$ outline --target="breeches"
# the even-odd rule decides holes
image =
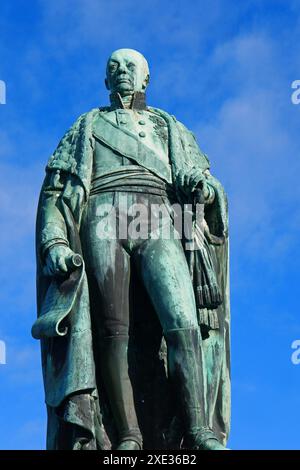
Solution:
[[[130,304],[129,287],[133,264],[148,294],[164,332],[180,328],[193,328],[198,327],[194,294],[188,268],[181,241],[173,225],[171,206],[167,198],[157,195],[133,192],[120,192],[116,191],[97,194],[91,197],[83,220],[81,237],[91,296],[97,299],[94,315],[98,332],[103,336],[129,335]],[[159,216],[158,205],[161,211]]]

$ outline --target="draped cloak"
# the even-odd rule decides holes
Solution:
[[[84,264],[73,272],[67,279],[48,278],[43,271],[45,249],[54,242],[66,239],[71,250],[82,255],[80,237],[82,213],[88,202],[91,185],[94,146],[93,123],[101,114],[105,114],[110,108],[96,108],[80,116],[64,136],[47,164],[46,175],[39,201],[36,230],[37,284],[37,304],[38,318],[32,328],[32,335],[41,342],[43,376],[48,417],[47,449],[108,449],[116,443],[116,434],[107,397],[97,369],[90,310],[93,293],[89,289]],[[199,323],[203,338],[203,355],[208,423],[223,444],[227,442],[230,424],[230,332],[228,226],[227,199],[222,186],[217,179],[210,175],[208,158],[200,150],[192,133],[172,116],[157,108],[147,108],[148,111],[162,117],[168,125],[170,162],[173,188],[181,205],[186,202],[180,175],[194,168],[205,171],[208,184],[214,189],[215,197],[213,203],[205,207],[205,229],[204,244],[195,225],[191,236],[201,248],[187,251],[186,255],[194,288]],[[147,295],[140,284],[135,291],[139,307],[144,313],[144,321],[139,330],[133,332],[132,363],[130,367],[139,422],[143,437],[145,448],[179,448],[182,436],[180,419],[177,415],[167,379],[166,344]],[[212,299],[216,287],[220,300],[214,304]],[[51,211],[55,215],[54,219],[48,216]],[[114,136],[112,132],[111,139],[112,148]],[[206,288],[206,282],[210,287],[210,292]]]

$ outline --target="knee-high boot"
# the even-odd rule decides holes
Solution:
[[[137,450],[142,448],[142,437],[139,428],[135,409],[132,386],[130,380],[128,372],[128,343],[129,337],[124,335],[119,335],[102,338],[101,344],[100,355],[101,355],[100,362],[101,372],[105,385],[106,390],[119,436],[119,450]]]
[[[184,446],[189,449],[210,450],[225,450],[225,448],[218,440],[212,430],[208,428],[205,407],[203,368],[201,350],[201,343],[200,328],[195,328],[187,329],[183,328],[166,331],[165,335],[168,351],[168,366],[169,376],[177,396],[184,427]]]

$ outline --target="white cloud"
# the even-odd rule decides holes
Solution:
[[[299,194],[297,180],[300,169],[297,147],[287,122],[292,111],[285,88],[285,77],[274,41],[264,35],[251,35],[246,37],[236,38],[216,50],[211,62],[212,70],[220,70],[224,65],[225,71],[219,80],[219,86],[227,87],[230,79],[234,88],[233,94],[220,104],[219,108],[209,123],[201,122],[196,128],[199,140],[211,157],[212,169],[220,177],[229,193],[231,227],[237,247],[252,256],[262,257],[284,256],[296,240],[296,234],[291,233],[288,220],[299,219],[299,209],[293,202]]]

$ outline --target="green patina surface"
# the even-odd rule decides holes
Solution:
[[[111,93],[111,106],[96,108],[82,115],[66,133],[48,163],[39,203],[36,231],[38,319],[32,329],[33,336],[41,340],[43,372],[48,419],[47,445],[48,449],[108,449],[112,445],[119,448],[178,448],[181,444],[188,448],[222,448],[228,437],[230,421],[230,334],[228,260],[228,227],[227,200],[222,185],[211,175],[208,158],[200,150],[192,133],[181,123],[164,111],[145,105],[145,90],[150,79],[147,61],[136,51],[122,49],[112,54],[107,65],[106,84]],[[120,194],[132,202],[148,200],[155,201],[161,198],[170,213],[171,202],[183,205],[195,202],[196,193],[204,205],[205,222],[204,237],[194,225],[191,236],[199,249],[187,250],[182,240],[163,240],[160,234],[155,238],[149,231],[149,240],[126,240],[120,249],[119,241],[99,240],[97,228],[100,219],[98,206],[109,202],[114,209],[120,210]],[[116,310],[130,303],[129,334],[104,334],[102,317],[107,298]],[[80,254],[83,263],[78,267],[71,266],[70,259],[74,253]],[[106,287],[117,285],[115,297]],[[100,284],[102,288],[100,298],[97,292]],[[130,289],[124,286],[129,278]]]

